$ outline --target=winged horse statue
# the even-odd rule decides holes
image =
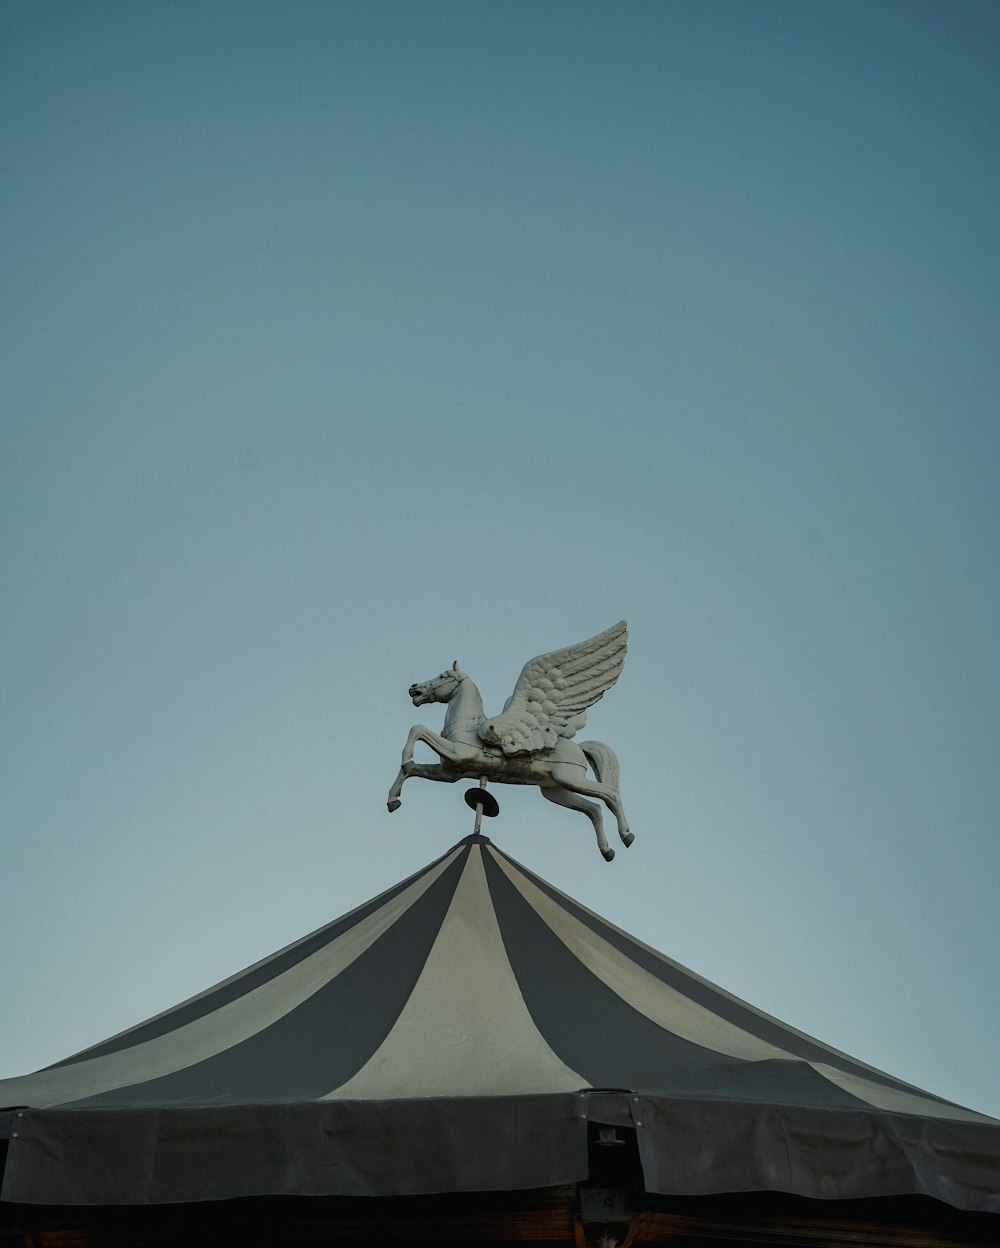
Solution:
[[[501,783],[537,785],[548,801],[585,813],[593,825],[601,853],[608,862],[615,856],[605,837],[600,801],[615,815],[620,838],[627,848],[633,841],[619,795],[619,762],[612,748],[598,741],[573,742],[572,738],[586,723],[586,712],[615,683],[622,669],[627,648],[627,626],[624,620],[588,640],[535,658],[526,663],[500,716],[486,718],[481,695],[470,677],[455,664],[436,677],[410,686],[408,692],[416,707],[437,701],[448,705],[441,734],[418,724],[411,729],[402,753],[402,765],[387,798],[390,813],[400,808],[403,782],[412,777],[452,783],[464,778],[492,779]],[[439,763],[417,763],[412,756],[417,742],[424,742],[441,758]],[[587,777],[588,762],[597,779]]]

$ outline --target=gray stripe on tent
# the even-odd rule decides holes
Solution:
[[[750,1062],[722,1055],[664,1029],[612,991],[558,940],[493,859],[486,860],[487,874],[510,962],[536,1026],[564,1062],[582,1073],[593,1087],[632,1089],[647,1093],[690,1098],[728,1098],[751,1102],[793,1102],[804,1105],[846,1108],[864,1108],[861,1101],[829,1083],[802,1060],[760,1060]]]
[[[464,841],[418,872],[343,916],[305,936],[221,982],[151,1018],[46,1068],[55,1069],[122,1050],[176,1030],[187,1023],[214,1011],[283,973],[339,937],[344,932],[408,889],[429,871],[436,878],[437,869],[451,861]]]
[[[620,998],[659,1026],[689,1041],[720,1054],[745,1060],[790,1059],[792,1054],[746,1031],[650,973],[542,892],[523,873],[517,872],[498,855],[493,855],[501,870],[559,940],[599,979]]]
[[[450,863],[442,863],[429,885],[419,879],[407,906],[390,900],[383,919],[368,946],[294,1008],[273,1019],[261,1018],[253,1033],[203,1059],[163,1075],[120,1086],[100,1094],[73,1099],[77,1105],[116,1106],[219,1104],[314,1098],[351,1076],[370,1056],[393,1025],[421,969],[444,916],[460,872],[465,852],[458,850]],[[166,1049],[173,1037],[161,1040]],[[364,923],[378,919],[378,912]]]
[[[862,1074],[870,1080],[901,1091],[915,1093],[945,1107],[962,1108],[941,1098],[906,1083],[773,1017],[700,976],[591,911],[496,848],[491,846],[492,852],[522,874],[558,905],[566,910],[648,972],[743,1030],[818,1066],[825,1064],[838,1067],[850,1074]]]

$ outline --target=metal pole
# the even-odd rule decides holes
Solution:
[[[483,806],[481,802],[478,802],[475,809],[475,814],[474,835],[480,835],[483,812]],[[488,777],[480,777],[480,789],[486,790],[488,783]]]

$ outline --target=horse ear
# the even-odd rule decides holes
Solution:
[[[454,671],[458,671],[459,669],[459,663],[457,659],[453,662],[453,666],[452,670]]]

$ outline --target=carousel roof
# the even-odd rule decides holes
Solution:
[[[6,1201],[52,1204],[137,1204],[269,1195],[381,1195],[532,1188],[586,1180],[588,1122],[635,1131],[646,1191],[668,1195],[769,1191],[836,1199],[923,1193],[964,1209],[1000,1211],[1000,1122],[913,1088],[777,1021],[695,975],[583,907],[510,859],[485,838],[472,835],[425,869],[361,907],[195,998],[46,1070],[0,1082],[0,1102],[10,1141],[2,1195]]]

